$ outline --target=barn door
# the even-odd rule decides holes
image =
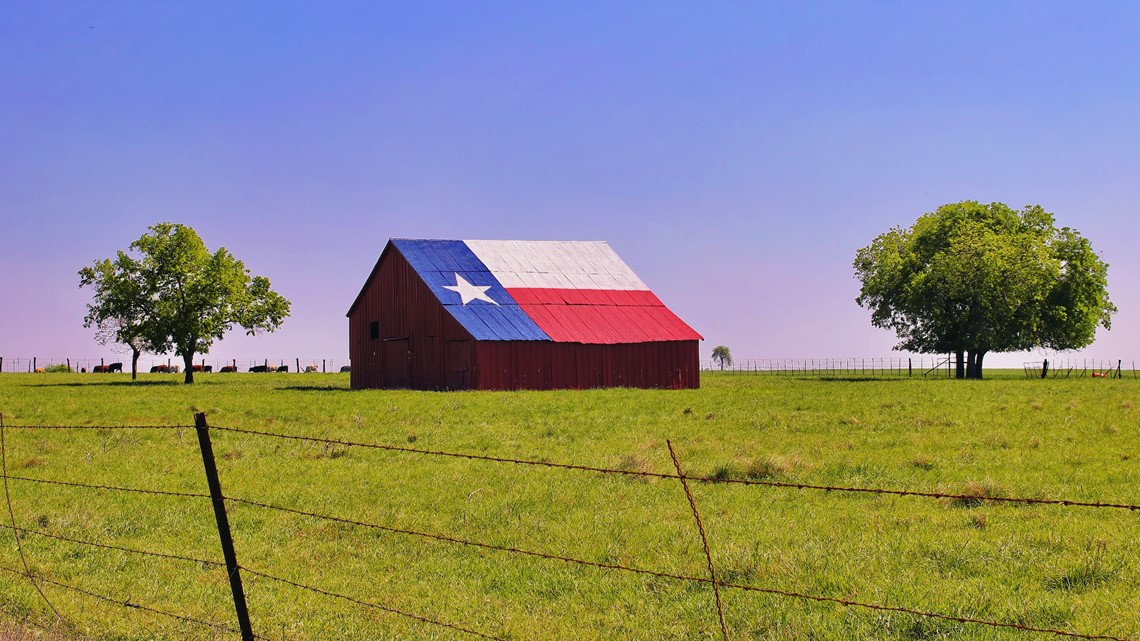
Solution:
[[[408,337],[383,339],[384,388],[406,388],[410,386],[410,367],[411,363],[410,342]]]
[[[450,340],[445,343],[446,352],[444,364],[446,377],[446,387],[451,390],[459,390],[470,389],[472,384],[470,370],[470,342],[466,340]]]

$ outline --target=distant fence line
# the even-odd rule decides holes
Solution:
[[[216,373],[226,366],[233,367],[239,372],[246,372],[255,367],[272,366],[276,368],[284,367],[286,371],[304,371],[311,366],[317,371],[326,373],[338,372],[350,363],[348,359],[313,358],[293,357],[288,358],[232,359],[206,357],[194,359],[194,365],[208,367]],[[0,356],[0,373],[33,373],[39,368],[56,368],[65,367],[74,372],[94,372],[97,366],[105,366],[115,363],[121,363],[125,372],[130,372],[131,366],[130,355],[116,355],[109,357],[60,358],[50,357],[10,357]],[[144,355],[138,361],[138,372],[150,372],[152,368],[165,366],[171,371],[184,366],[180,357],[156,357]]]
[[[702,360],[699,367],[704,371],[720,371],[743,374],[805,376],[927,377],[954,377],[956,362],[952,356],[943,355],[932,357],[900,357],[794,358],[736,360],[723,366],[713,360]],[[1136,361],[1119,359],[1062,358],[1048,359],[1049,367],[1044,369],[1044,361],[1026,362],[1021,365],[1028,378],[1040,377],[1044,370],[1047,378],[1108,377],[1124,377],[1137,378]]]
[[[689,481],[711,484],[733,484],[809,491],[870,493],[949,500],[1048,504],[1066,508],[1093,508],[1140,511],[1140,504],[1087,502],[1062,499],[999,497],[882,488],[811,485],[752,479],[706,477],[686,474],[671,442],[665,441],[676,473],[662,473],[624,469],[614,469],[542,460],[508,458],[470,453],[426,450],[407,446],[312,437],[207,425],[206,415],[198,413],[193,426],[55,425],[6,425],[0,414],[0,457],[9,524],[0,523],[0,528],[12,533],[20,567],[0,566],[0,570],[27,580],[56,615],[63,618],[41,588],[41,583],[74,591],[110,605],[179,620],[212,631],[239,634],[244,641],[270,638],[256,633],[246,605],[242,574],[368,609],[481,638],[502,641],[500,637],[478,630],[476,624],[447,621],[285,578],[265,568],[256,569],[239,563],[226,512],[229,503],[450,545],[560,562],[600,570],[630,573],[711,588],[716,600],[715,613],[723,640],[727,641],[733,622],[727,621],[720,599],[720,590],[735,590],[874,611],[894,613],[1018,632],[1044,633],[1069,638],[1129,641],[1123,637],[1041,627],[967,616],[968,606],[949,614],[828,596],[793,592],[761,585],[741,584],[718,577],[717,565],[710,550],[699,508],[689,488]],[[332,446],[365,448],[415,456],[459,458],[477,462],[577,471],[608,476],[637,476],[679,481],[684,488],[707,562],[707,577],[579,558],[461,538],[447,533],[413,530],[342,515],[333,515],[222,493],[210,437],[211,432],[266,439],[304,441]],[[5,432],[48,430],[178,430],[189,428],[197,431],[209,493],[94,485],[15,475],[9,472]],[[37,486],[47,484],[87,490],[174,496],[213,502],[224,561],[149,551],[43,531],[44,523],[20,526],[12,506],[10,481]],[[97,593],[56,579],[38,563],[35,571],[25,557],[20,539],[29,536],[43,537],[74,545],[188,562],[228,573],[237,622],[207,621],[184,613],[161,609],[124,597]]]

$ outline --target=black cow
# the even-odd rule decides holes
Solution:
[[[249,369],[249,372],[254,373],[262,373],[274,371],[270,366],[262,365],[257,365],[259,366],[254,366]]]
[[[117,372],[121,373],[123,370],[123,362],[116,362],[110,364],[106,366],[106,371],[109,373]]]
[[[170,373],[173,369],[168,365],[157,365],[150,368],[150,373]]]
[[[237,372],[237,367],[232,365],[228,365],[220,368],[219,373],[228,373]]]

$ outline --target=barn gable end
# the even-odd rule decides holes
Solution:
[[[386,247],[348,313],[353,388],[476,389],[557,389],[602,387],[699,388],[698,345],[700,336],[663,305],[605,243],[565,243],[545,241],[441,241],[391,240]]]

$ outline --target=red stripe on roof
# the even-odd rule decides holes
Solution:
[[[555,341],[591,344],[607,344],[689,340],[700,340],[701,336],[665,306],[650,290],[604,290],[509,288],[508,291],[526,314]]]

